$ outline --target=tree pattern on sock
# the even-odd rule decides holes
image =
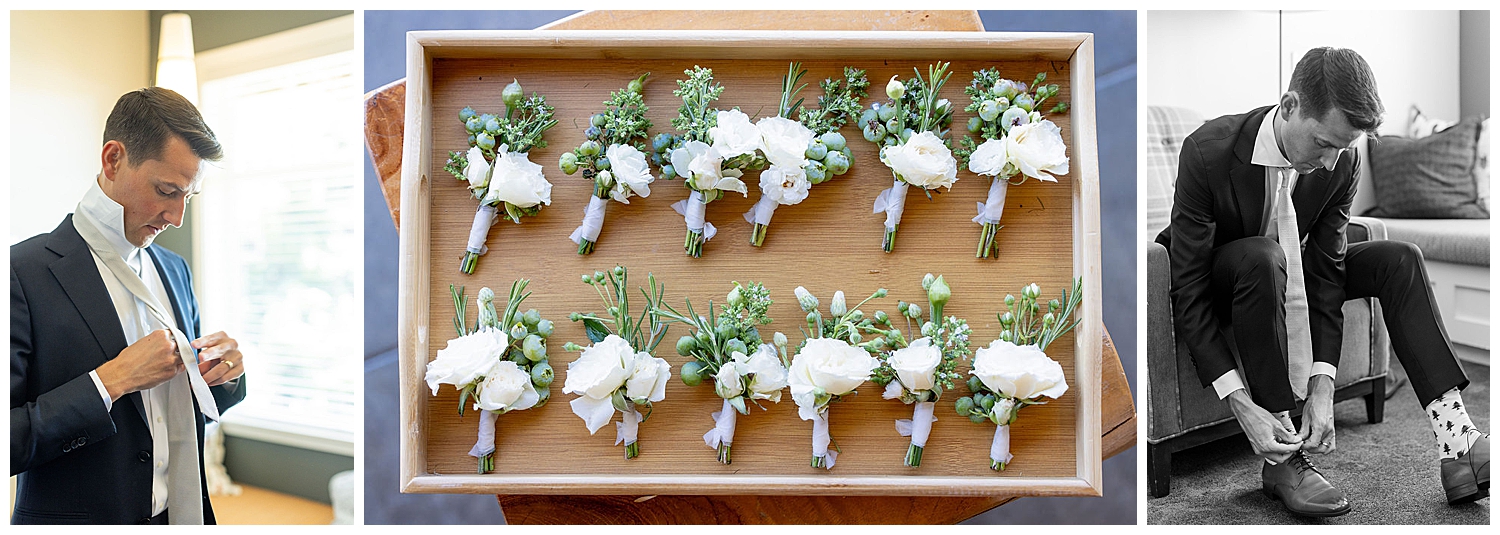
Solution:
[[[1459,392],[1455,387],[1427,405],[1426,411],[1432,418],[1431,423],[1435,440],[1439,443],[1439,454],[1442,459],[1463,457],[1472,443],[1483,435],[1473,423],[1466,412],[1461,401]]]

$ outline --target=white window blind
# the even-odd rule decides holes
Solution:
[[[247,399],[225,414],[226,431],[249,428],[249,435],[291,436],[291,443],[336,452],[349,451],[362,418],[357,397],[362,381],[363,255],[358,132],[352,125],[361,125],[354,51],[347,51],[206,80],[201,85],[201,111],[224,147],[225,158],[206,169],[202,195],[195,201],[195,274],[200,300],[203,332],[226,331],[240,343],[249,380]]]

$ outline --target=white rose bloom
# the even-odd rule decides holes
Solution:
[[[815,137],[812,131],[797,121],[777,116],[763,118],[756,123],[756,127],[760,134],[766,158],[775,166],[790,168],[801,168],[807,166],[806,150]]]
[[[485,205],[501,200],[522,208],[527,208],[541,204],[550,205],[550,197],[552,186],[543,175],[541,165],[530,162],[527,153],[507,152],[507,145],[501,145],[498,149],[488,189],[484,198]]]
[[[752,399],[764,399],[779,403],[783,389],[788,385],[788,372],[777,355],[775,347],[770,344],[763,344],[751,355],[747,356],[742,353],[736,352],[732,354],[732,360],[742,368],[746,373],[753,374],[748,386]]]
[[[635,353],[627,341],[616,335],[611,334],[603,340],[585,349],[578,359],[568,364],[563,392],[581,395],[570,403],[574,413],[584,420],[591,434],[595,432],[612,418],[614,410],[610,398],[614,391],[623,386],[633,370]]]
[[[884,148],[881,152],[881,161],[901,176],[907,183],[928,189],[940,187],[951,188],[957,178],[957,164],[950,149],[935,135],[928,131],[923,131],[910,137],[906,143]]]
[[[969,170],[979,175],[990,176],[1001,176],[1007,162],[1007,154],[1005,150],[1006,142],[1002,139],[995,140],[988,140],[978,146],[971,155],[969,161]]]
[[[1062,139],[1060,128],[1048,120],[1015,126],[1008,133],[1005,139],[1006,160],[1024,175],[1046,181],[1056,182],[1054,175],[1068,173],[1069,169],[1066,146]]]
[[[468,163],[464,171],[465,176],[471,189],[478,191],[482,191],[488,183],[490,177],[489,173],[491,166],[485,158],[481,149],[477,147],[471,147],[466,156]]]
[[[637,352],[631,363],[633,370],[630,377],[625,383],[625,398],[639,403],[646,401],[655,402],[664,399],[666,386],[670,376],[670,366],[664,359],[652,357],[648,352]]]
[[[763,150],[761,134],[751,122],[748,116],[739,110],[722,110],[717,112],[717,125],[709,129],[708,133],[713,142],[713,146],[724,159],[730,159],[743,154],[751,154],[758,150]]]
[[[888,360],[889,365],[894,369],[901,384],[911,391],[931,390],[935,385],[935,373],[936,369],[942,361],[942,354],[940,348],[932,344],[932,338],[924,337],[911,342],[908,347],[899,349],[892,353]]]
[[[503,413],[513,410],[523,410],[535,406],[540,398],[532,383],[530,374],[523,370],[513,361],[506,360],[497,362],[485,375],[485,379],[480,385],[477,392],[475,408]]]
[[[1034,345],[1018,346],[1005,340],[994,340],[989,347],[978,349],[974,357],[972,374],[978,377],[991,390],[1019,399],[1031,399],[1041,396],[1057,399],[1068,389],[1062,366]]]
[[[806,199],[811,183],[806,177],[804,169],[800,167],[781,167],[774,163],[760,174],[760,187],[764,196],[782,205],[791,205],[799,203]]]
[[[799,405],[799,415],[805,420],[812,420],[818,415],[813,392],[815,388],[821,388],[831,395],[842,395],[854,390],[868,379],[880,363],[866,351],[840,340],[828,338],[808,339],[802,350],[793,358],[788,374],[788,381],[794,401]]]
[[[723,364],[715,377],[715,391],[718,396],[725,399],[734,398],[744,393],[745,387],[743,374],[747,372],[736,363],[731,361]],[[736,352],[735,356],[744,354]]]
[[[689,141],[681,148],[674,150],[671,154],[670,160],[676,172],[686,180],[694,190],[701,191],[719,189],[747,194],[747,190],[743,182],[739,179],[739,170],[725,175],[721,168],[724,158],[716,149],[699,141]]]
[[[615,199],[628,204],[628,197],[630,193],[644,197],[649,197],[650,193],[649,185],[656,179],[652,174],[644,154],[634,147],[629,145],[610,145],[606,151],[606,157],[610,163],[610,169],[617,183],[616,190],[622,185],[628,188],[629,192],[625,193],[625,200],[616,195]]]
[[[502,358],[509,344],[509,338],[504,331],[494,329],[486,329],[475,333],[449,340],[445,348],[438,351],[436,358],[428,363],[425,378],[435,396],[441,384],[450,384],[460,388],[473,382],[492,367],[496,361]]]

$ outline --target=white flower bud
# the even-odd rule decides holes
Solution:
[[[897,76],[893,75],[888,83],[886,87],[886,92],[889,97],[894,100],[900,99],[904,96],[905,90],[904,84],[897,80]]]
[[[830,307],[831,314],[835,316],[844,316],[847,312],[847,307],[844,294],[842,291],[836,291],[833,297]]]

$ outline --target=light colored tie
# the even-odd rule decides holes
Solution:
[[[197,398],[199,407],[208,418],[217,421],[220,416],[212,394],[198,369],[197,360],[190,346],[191,341],[174,324],[155,295],[148,291],[143,280],[110,246],[106,237],[83,213],[81,204],[75,211],[74,226],[93,252],[136,299],[145,304],[153,319],[170,330],[180,359],[186,368],[186,373],[175,376],[166,383],[166,417],[169,453],[167,510],[171,524],[203,525],[202,482],[198,468],[199,448],[192,398]]]
[[[1277,194],[1278,201],[1275,216],[1277,227],[1277,238],[1285,258],[1287,272],[1284,305],[1284,313],[1286,325],[1288,379],[1293,393],[1297,399],[1306,399],[1312,363],[1309,316],[1296,214],[1291,197],[1291,179],[1297,176],[1294,168],[1281,168],[1280,173],[1280,184]]]

